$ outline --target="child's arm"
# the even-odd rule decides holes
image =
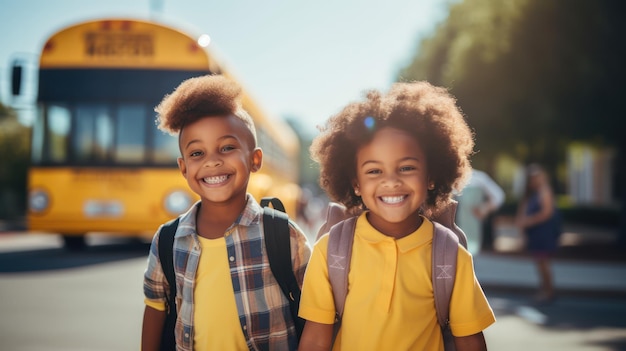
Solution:
[[[146,306],[144,311],[141,342],[141,351],[158,351],[160,347],[161,336],[166,316],[166,311],[160,311],[149,306]]]
[[[310,321],[306,321],[299,345],[298,350],[303,351],[326,351],[331,350],[334,324],[323,324]]]
[[[483,333],[479,331],[479,333],[468,336],[462,337],[455,337],[455,345],[457,351],[486,351],[487,348]]]
[[[518,205],[516,213],[515,222],[515,226],[522,230],[526,228],[524,223],[526,219],[526,205],[527,201],[526,198],[523,198]]]
[[[158,244],[160,228],[153,237],[148,257],[148,265],[144,275],[143,287],[145,299],[145,306],[142,325],[141,350],[146,351],[157,351],[160,349],[161,337],[165,322],[167,313],[166,300],[166,292],[169,288],[160,262]]]
[[[290,221],[289,229],[290,231],[290,241],[292,257],[292,268],[297,281],[300,288],[302,288],[304,277],[304,275],[306,268],[311,256],[311,249],[306,236],[294,222]]]
[[[540,211],[531,215],[527,215],[524,211],[526,206],[526,200],[522,203],[523,207],[521,207],[517,217],[517,225],[523,229],[537,225],[542,223],[546,221],[551,218],[554,213],[554,196],[550,188],[544,186],[539,191],[539,195],[541,206]]]

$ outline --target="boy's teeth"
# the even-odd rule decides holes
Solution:
[[[209,184],[217,184],[223,182],[227,179],[228,176],[226,175],[221,175],[223,176],[208,177],[204,178],[204,181]]]
[[[401,202],[404,198],[404,196],[383,196],[385,197],[381,197],[382,201],[386,203],[393,204]]]

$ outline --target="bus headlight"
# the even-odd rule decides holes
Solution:
[[[173,215],[178,215],[188,210],[191,205],[191,198],[186,192],[182,191],[174,191],[169,194],[165,197],[164,204],[166,211]]]
[[[29,200],[29,209],[35,213],[39,213],[43,212],[48,208],[49,204],[49,196],[47,192],[43,190],[34,190],[30,192],[28,202]]]

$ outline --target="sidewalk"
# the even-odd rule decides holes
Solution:
[[[555,288],[558,294],[578,294],[605,296],[626,297],[626,262],[597,262],[554,259],[552,267],[553,271]],[[492,289],[525,292],[535,291],[539,284],[539,280],[534,263],[531,257],[526,257],[487,253],[482,253],[474,257],[474,262],[476,274],[483,288],[487,290]]]
[[[564,232],[561,238],[561,245],[552,262],[555,288],[559,294],[578,294],[626,298],[626,253],[616,246],[617,238],[617,230],[589,227],[565,223]],[[485,290],[493,289],[513,291],[534,292],[539,284],[539,279],[532,256],[524,252],[524,240],[508,218],[497,218],[494,224],[494,251],[482,251],[473,258],[478,279]]]

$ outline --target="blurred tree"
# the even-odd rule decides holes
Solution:
[[[25,211],[25,205],[27,181],[27,168],[29,163],[30,133],[29,128],[21,124],[18,120],[16,111],[10,108],[0,104],[0,218],[7,219],[14,219],[24,215]]]
[[[436,84],[448,87],[457,98],[478,136],[478,148],[483,155],[491,157],[498,150],[504,148],[522,159],[531,159],[552,163],[560,155],[567,139],[599,140],[613,144],[619,140],[618,131],[613,127],[620,117],[621,85],[624,80],[624,22],[621,18],[626,2],[614,0],[593,1],[581,0],[514,0],[505,2],[485,0],[465,0],[451,7],[449,16],[432,37],[423,40],[412,63],[399,73],[399,80],[426,79]]]
[[[626,2],[618,0],[513,0],[507,1],[465,0],[450,6],[449,16],[438,28],[433,36],[422,40],[417,50],[413,62],[399,72],[398,80],[429,80],[435,84],[448,87],[457,98],[477,136],[476,165],[490,170],[489,162],[502,151],[524,162],[531,160],[543,163],[554,173],[559,162],[563,162],[566,144],[575,139],[618,148],[618,189],[623,195],[622,203],[626,203],[626,150],[619,126],[624,115],[622,101],[626,56],[624,41],[626,34],[626,22],[621,18],[626,11]]]

